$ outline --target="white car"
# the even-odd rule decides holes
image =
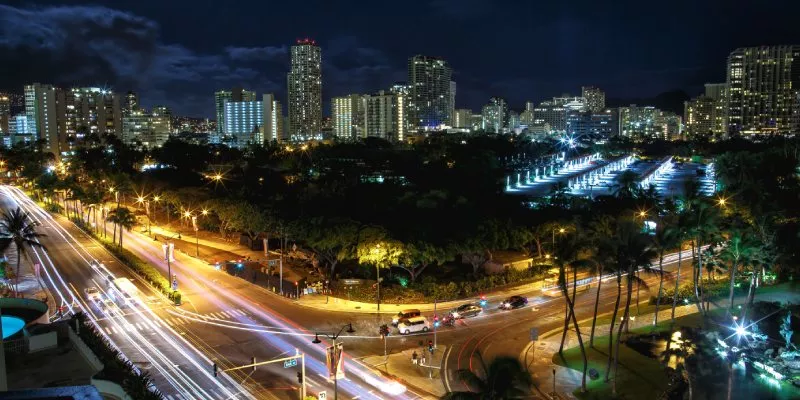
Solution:
[[[88,300],[91,301],[95,301],[99,300],[103,297],[102,296],[99,290],[95,287],[90,287],[86,289],[85,288],[85,293]]]
[[[427,319],[421,315],[417,317],[413,317],[402,321],[398,324],[398,329],[401,334],[407,334],[419,332],[426,332],[430,329],[430,325]]]

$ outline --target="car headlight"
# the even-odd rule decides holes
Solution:
[[[460,314],[456,312],[452,313],[452,316],[455,318],[459,318],[460,316]]]

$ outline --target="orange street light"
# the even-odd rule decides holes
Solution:
[[[201,212],[204,216],[208,215],[208,211],[207,209],[203,209]]]

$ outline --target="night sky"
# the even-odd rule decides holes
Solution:
[[[735,47],[800,43],[800,0],[678,0],[674,1],[496,0],[315,1],[97,0],[51,2],[5,1],[0,8],[0,90],[21,92],[23,84],[35,81],[64,85],[106,86],[121,92],[137,90],[145,106],[164,103],[182,115],[212,117],[214,90],[238,86],[275,94],[285,103],[288,48],[297,38],[312,37],[321,45],[323,57],[323,97],[327,111],[332,96],[374,92],[406,78],[407,57],[418,53],[443,57],[451,63],[458,86],[456,107],[477,110],[493,95],[507,98],[512,108],[522,108],[526,100],[537,101],[564,93],[579,94],[581,84],[603,87],[611,98],[651,97],[665,91],[681,89],[694,96],[705,82],[723,81],[726,56]]]

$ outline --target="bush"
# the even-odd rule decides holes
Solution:
[[[729,280],[726,278],[720,278],[715,280],[704,279],[702,282],[702,287],[706,300],[726,299],[729,294]],[[677,301],[680,304],[686,304],[696,302],[693,284],[687,281],[687,284],[681,285],[678,290]],[[675,295],[675,291],[674,287],[665,287],[661,299],[661,304],[671,304]],[[749,286],[749,282],[743,281],[738,283],[734,290],[734,295],[742,295],[746,294]],[[657,300],[656,297],[651,297],[650,304],[655,304]]]
[[[106,238],[101,237],[95,234],[93,230],[83,221],[79,219],[73,219],[73,222],[85,232],[103,244],[104,247],[124,264],[170,299],[178,306],[181,302],[181,295],[179,291],[173,291],[169,280],[162,275],[156,268],[144,261],[127,249],[121,248]]]
[[[151,389],[153,382],[147,373],[142,373],[128,360],[109,344],[105,337],[97,331],[94,325],[86,321],[86,316],[79,312],[70,320],[70,324],[73,328],[76,322],[81,325],[77,333],[83,342],[94,352],[104,365],[104,369],[95,376],[95,378],[108,380],[119,384],[129,396],[135,399],[150,400],[160,400],[164,397],[155,389]]]

